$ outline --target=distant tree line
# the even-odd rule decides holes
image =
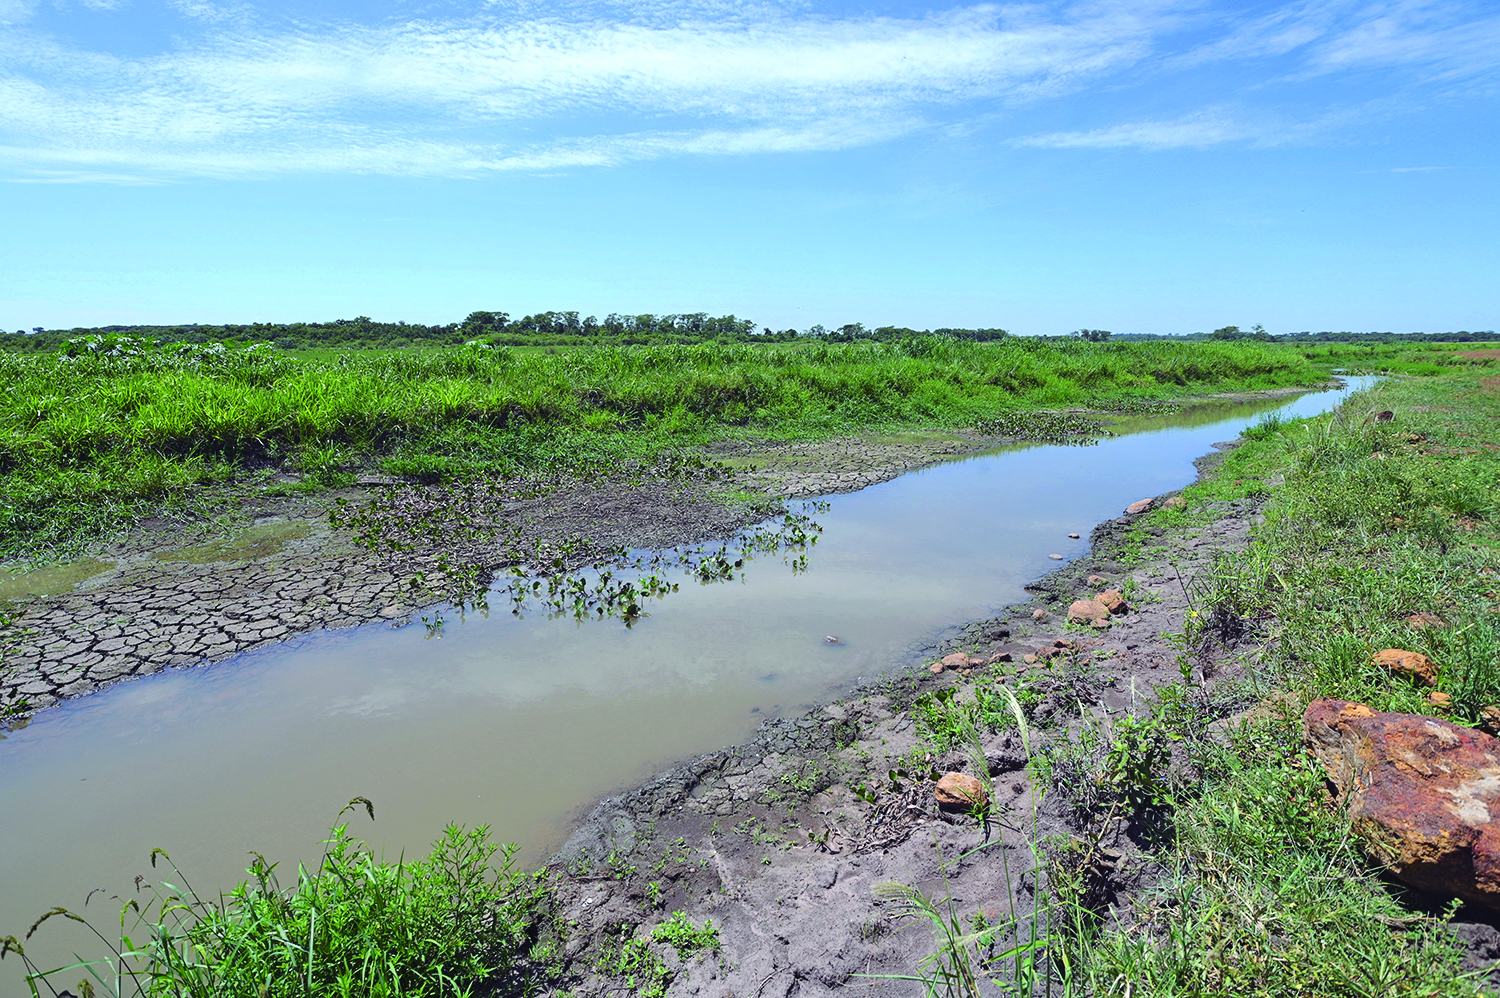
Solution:
[[[784,342],[812,339],[846,343],[858,340],[889,341],[928,334],[980,342],[1002,339],[1010,334],[1002,328],[941,328],[926,330],[892,326],[869,327],[857,322],[830,329],[818,324],[804,330],[759,328],[752,320],[701,313],[582,316],[577,311],[547,311],[515,318],[502,311],[474,311],[462,321],[438,325],[377,321],[366,316],[322,322],[224,324],[134,325],[0,331],[0,350],[49,352],[57,349],[71,339],[112,334],[187,344],[269,342],[282,349],[441,346],[477,341],[499,346],[560,346],[658,344],[688,344],[707,341]],[[1424,333],[1302,331],[1273,336],[1258,324],[1246,330],[1231,324],[1208,332],[1181,334],[1116,334],[1106,330],[1085,328],[1070,332],[1069,337],[1096,342],[1115,340],[1254,340],[1296,343],[1372,342],[1376,343],[1465,342],[1495,340],[1495,330]]]
[[[1437,333],[1413,332],[1408,333],[1382,332],[1324,331],[1318,332],[1304,331],[1275,335],[1271,334],[1258,324],[1247,331],[1231,325],[1208,332],[1175,335],[1169,334],[1118,334],[1115,338],[1125,340],[1254,340],[1289,343],[1326,343],[1359,342],[1379,343],[1474,342],[1492,341],[1496,339],[1495,330],[1441,332]]]
[[[707,341],[786,342],[809,338],[847,343],[856,340],[886,341],[921,335],[942,335],[983,342],[1009,335],[999,328],[918,330],[888,326],[868,330],[861,322],[844,325],[832,330],[817,324],[806,330],[788,329],[777,331],[731,315],[714,317],[706,313],[621,315],[612,313],[602,320],[573,311],[548,311],[515,319],[501,311],[473,311],[461,322],[436,325],[376,321],[366,316],[323,322],[155,325],[117,325],[50,330],[39,328],[0,334],[0,348],[24,351],[53,351],[75,337],[121,335],[157,340],[162,343],[269,342],[283,349],[338,347],[388,348],[455,345],[476,341],[499,346],[534,346],[688,344]]]

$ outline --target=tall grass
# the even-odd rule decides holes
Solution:
[[[1380,709],[1439,716],[1463,724],[1480,723],[1484,706],[1500,703],[1500,627],[1495,620],[1495,574],[1500,566],[1500,398],[1469,376],[1387,383],[1320,419],[1261,424],[1214,478],[1187,490],[1188,508],[1156,514],[1158,521],[1192,521],[1193,510],[1253,487],[1266,493],[1265,520],[1248,549],[1224,556],[1194,581],[1198,604],[1183,640],[1188,648],[1249,628],[1268,641],[1259,666],[1239,688],[1218,693],[1189,682],[1162,689],[1145,722],[1180,738],[1170,798],[1172,835],[1155,854],[1162,873],[1131,904],[1072,939],[1073,988],[1082,995],[1208,995],[1470,996],[1485,993],[1482,971],[1465,971],[1463,950],[1447,924],[1457,904],[1444,910],[1388,881],[1325,793],[1325,773],[1301,748],[1301,713],[1312,697],[1345,697]],[[1435,690],[1451,698],[1438,704],[1424,688],[1373,664],[1372,653],[1387,646],[1423,651],[1439,665]],[[1254,717],[1227,738],[1207,738],[1207,723],[1243,706],[1246,690],[1263,699]],[[1439,621],[1418,629],[1407,620],[1418,613]],[[1391,423],[1369,419],[1370,411],[1393,410]],[[1264,480],[1285,480],[1268,491]]]
[[[121,901],[118,944],[78,914],[58,907],[40,918],[23,941],[8,936],[2,948],[26,963],[26,982],[34,998],[77,987],[75,994],[136,998],[434,998],[532,993],[531,977],[544,972],[551,953],[535,939],[544,896],[540,881],[513,868],[514,847],[489,844],[487,827],[467,831],[450,825],[425,859],[412,863],[381,861],[342,824],[334,827],[317,870],[298,869],[295,886],[282,889],[274,866],[256,854],[248,880],[220,898],[201,898],[160,849],[151,853],[153,868],[162,860],[164,879],[154,884],[137,884],[137,897]],[[102,956],[43,971],[26,958],[24,947],[32,935],[53,919],[83,924]]]
[[[1262,343],[1064,343],[1012,339],[985,344],[922,336],[893,343],[812,343],[774,348],[745,344],[603,348],[556,355],[521,354],[479,346],[404,354],[346,354],[329,361],[297,361],[263,348],[181,347],[170,351],[127,342],[47,356],[0,355],[0,476],[0,558],[41,551],[158,506],[188,503],[207,486],[228,483],[259,467],[300,471],[311,485],[340,484],[357,468],[378,465],[389,472],[425,480],[549,471],[587,474],[744,428],[766,435],[807,436],[877,425],[966,425],[1021,409],[1097,404],[1227,388],[1252,388],[1319,381],[1319,369],[1298,351]]]

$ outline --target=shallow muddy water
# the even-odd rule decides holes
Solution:
[[[1098,446],[1019,448],[940,465],[831,501],[806,573],[796,574],[777,556],[749,562],[743,581],[704,586],[688,581],[629,630],[616,620],[585,622],[496,614],[449,625],[444,636],[430,640],[421,623],[316,634],[207,668],[168,671],[48,711],[0,743],[0,935],[18,934],[52,904],[78,906],[95,886],[124,893],[137,872],[149,874],[148,852],[163,846],[200,889],[228,887],[242,877],[249,849],[281,861],[283,874],[318,855],[317,843],[342,804],[356,794],[374,799],[377,822],[354,816],[353,829],[395,856],[421,854],[446,821],[491,825],[498,839],[519,841],[533,861],[558,844],[581,807],[676,760],[743,740],[765,716],[797,710],[897,664],[951,627],[1027,597],[1021,586],[1058,566],[1048,555],[1081,556],[1091,527],[1135,500],[1179,488],[1193,479],[1192,460],[1270,410],[1293,416],[1323,412],[1347,393],[1341,390],[1258,404],[1204,406],[1170,417],[1130,419]],[[0,966],[0,995],[16,993],[20,967]],[[119,910],[105,905],[95,923],[106,929]],[[61,953],[39,936],[28,952]],[[1350,378],[1350,391],[1371,379]]]

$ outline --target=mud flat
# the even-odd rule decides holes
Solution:
[[[423,489],[372,481],[363,487],[302,500],[245,495],[222,523],[192,527],[160,520],[95,548],[75,562],[0,578],[0,608],[10,607],[0,634],[0,714],[23,715],[134,677],[204,665],[313,631],[384,621],[400,622],[445,600],[437,570],[446,546],[430,543],[396,555],[375,553],[356,543],[351,531],[330,528],[328,510],[340,498],[356,507],[381,489],[395,489],[417,503]],[[546,551],[570,538],[585,537],[598,548],[661,549],[722,539],[777,513],[780,500],[853,492],[929,465],[1022,442],[1021,438],[966,431],[917,430],[795,443],[745,439],[720,443],[704,454],[726,477],[713,485],[687,479],[515,484],[494,489],[488,520],[532,551]],[[517,565],[514,549],[476,544],[464,554],[490,571]],[[1293,397],[1309,389],[1296,387],[1186,399],[1181,402],[1250,402]],[[414,588],[410,581],[421,574],[427,583]],[[1091,414],[1106,423],[1118,416]]]
[[[0,583],[0,599],[13,605],[9,626],[0,633],[0,711],[33,712],[124,680],[173,668],[202,666],[312,631],[386,621],[400,623],[443,599],[432,587],[413,588],[409,581],[419,573],[431,577],[448,548],[431,545],[390,555],[359,545],[351,531],[331,528],[328,512],[340,498],[354,509],[380,491],[392,490],[396,503],[421,501],[423,489],[381,482],[315,499],[248,499],[231,529],[151,523],[68,564],[15,574]],[[630,481],[518,483],[489,492],[488,521],[520,547],[543,550],[581,536],[598,548],[664,549],[722,539],[778,513],[777,494],[791,497],[850,492],[934,463],[1016,442],[1010,438],[930,432],[906,434],[899,440],[851,438],[789,446],[738,444],[724,465],[728,475],[718,483]],[[482,544],[464,553],[490,571],[516,564],[510,549]],[[749,501],[727,493],[736,486],[755,490],[766,498]]]
[[[1001,950],[1047,928],[1031,921],[1039,867],[1084,830],[1067,792],[1034,793],[1027,752],[1042,753],[1048,740],[1069,737],[1082,717],[1105,729],[1163,683],[1179,681],[1183,651],[1163,638],[1182,631],[1191,605],[1184,584],[1223,550],[1245,546],[1259,503],[1248,499],[1217,504],[1211,525],[1183,533],[1136,525],[1144,510],[1100,524],[1092,531],[1092,553],[1034,583],[1035,599],[970,625],[909,667],[804,716],[767,722],[750,743],[695,758],[639,787],[597,803],[553,861],[572,987],[556,994],[606,994],[620,987],[611,947],[676,911],[717,926],[723,949],[682,962],[665,952],[667,995],[923,994],[921,984],[882,975],[910,975],[936,945],[929,923],[902,917],[874,889],[880,881],[897,881],[992,925],[1016,917],[1018,932],[999,938]],[[997,682],[1022,691],[1028,737],[1015,728],[983,739],[994,799],[990,821],[939,807],[926,773],[975,769],[962,749],[928,756],[911,717],[914,701],[949,690],[960,703],[978,686]],[[1151,872],[1137,843],[1142,830],[1124,816],[1092,830],[1100,892],[1114,897]],[[1204,645],[1188,655],[1197,679],[1210,689],[1253,668],[1259,647],[1250,641]],[[1101,628],[1068,623],[1069,605],[1113,587],[1130,593],[1130,608]],[[1144,530],[1156,553],[1126,567],[1131,530]],[[1221,702],[1225,716],[1253,704]]]
[[[1272,494],[1254,488],[1250,497],[1191,506],[1175,492],[1154,496],[1093,529],[1090,553],[1028,586],[1035,598],[968,625],[900,671],[801,717],[772,720],[743,745],[700,756],[625,793],[598,802],[552,861],[564,938],[566,986],[554,995],[604,995],[621,989],[620,941],[642,940],[669,915],[716,928],[719,952],[694,951],[686,961],[665,944],[653,980],[666,995],[926,994],[913,976],[940,947],[932,925],[903,905],[891,882],[922,893],[967,932],[1001,925],[989,956],[1068,930],[1045,921],[1061,911],[1128,934],[1139,907],[1163,879],[1172,834],[1169,811],[1147,803],[1101,806],[1100,766],[1109,745],[1169,686],[1189,698],[1199,745],[1228,745],[1265,721],[1301,727],[1299,694],[1262,698],[1253,679],[1279,650],[1255,619],[1227,613],[1190,628],[1188,619],[1207,603],[1194,585],[1221,553],[1245,550]],[[1453,976],[1454,993],[1492,994],[1500,979],[1500,918],[1476,905],[1450,906],[1451,898],[1410,891],[1388,877],[1369,889],[1399,898],[1400,918],[1373,916],[1367,927],[1377,935],[1418,923],[1450,935],[1471,992]],[[980,732],[983,762],[959,745],[943,750],[920,726],[949,707],[994,705],[1001,684],[1014,691],[1025,722]],[[991,785],[989,819],[939,806],[931,778],[946,771],[977,773],[982,764]],[[990,968],[994,980],[1027,987],[1063,972],[1046,946],[1033,950],[1033,977],[1002,959]],[[1166,529],[1146,513],[1163,505],[1190,508],[1192,526]],[[1166,746],[1162,764],[1191,776],[1196,758]],[[1110,614],[1090,608],[1105,590],[1117,590],[1127,605]],[[1212,476],[1231,443],[1197,462],[1201,475]],[[1267,938],[1258,957],[1275,959],[1281,941]],[[1410,448],[1428,447],[1423,436],[1402,430]],[[1055,903],[1060,885],[1073,907]],[[1269,848],[1299,850],[1292,840]]]

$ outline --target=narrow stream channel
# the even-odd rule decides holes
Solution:
[[[124,894],[137,873],[150,874],[148,851],[163,846],[202,891],[229,886],[241,878],[251,848],[281,862],[284,875],[311,858],[340,806],[356,793],[374,799],[377,822],[357,816],[352,827],[391,856],[423,854],[444,823],[491,824],[497,839],[521,842],[533,862],[560,843],[581,807],[676,760],[743,740],[765,716],[796,711],[894,665],[948,628],[1027,597],[1021,586],[1057,566],[1048,553],[1081,556],[1091,527],[1137,499],[1178,488],[1193,479],[1192,461],[1272,409],[1293,417],[1323,412],[1373,379],[1349,378],[1349,388],[1280,402],[1201,406],[1170,417],[1130,419],[1098,446],[1019,448],[945,464],[832,500],[806,574],[795,574],[776,556],[751,562],[743,581],[702,587],[687,581],[630,630],[615,620],[576,622],[498,613],[449,627],[444,638],[429,640],[421,623],[316,634],[205,669],[168,671],[45,712],[0,743],[0,935],[18,934],[53,904],[77,907],[92,887]],[[63,949],[38,936],[27,952],[66,963]],[[20,966],[0,966],[0,994],[18,993]],[[95,900],[96,924],[108,932],[119,906]],[[77,933],[54,931],[51,938],[73,942]]]

